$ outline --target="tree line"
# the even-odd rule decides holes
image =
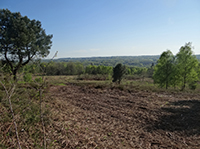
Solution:
[[[135,75],[153,77],[154,83],[166,88],[173,86],[174,88],[179,87],[183,90],[187,85],[192,89],[196,88],[200,73],[199,65],[200,65],[196,57],[193,53],[192,49],[192,45],[190,42],[181,47],[179,52],[174,56],[170,50],[164,51],[158,59],[154,56],[129,57],[124,56],[120,57],[108,57],[100,58],[102,57],[92,58],[81,58],[79,63],[77,60],[79,59],[70,59],[74,62],[69,62],[68,59],[59,59],[55,61],[47,62],[43,62],[39,61],[36,65],[33,61],[35,59],[42,58],[47,56],[52,45],[52,35],[47,35],[44,30],[41,26],[41,21],[31,20],[26,16],[22,16],[19,12],[15,13],[10,12],[8,9],[0,9],[0,64],[2,68],[0,71],[8,72],[14,76],[14,80],[16,80],[17,73],[25,71],[29,73],[36,73],[40,74],[44,73],[47,75],[71,75],[90,74],[95,75],[99,74],[106,75],[114,75],[115,72],[123,72],[122,78],[124,74],[129,75]],[[139,67],[137,65],[142,58],[143,64]],[[91,63],[86,65],[85,60]],[[122,64],[126,64],[126,67],[122,66]],[[114,71],[116,66],[118,70]],[[143,59],[148,57],[149,60]],[[130,59],[134,57],[134,60]],[[120,70],[122,67],[124,70]],[[120,66],[117,64],[121,64]]]
[[[91,64],[98,66],[100,65],[109,66],[115,67],[118,63],[121,63],[127,66],[132,67],[151,67],[152,63],[156,64],[157,61],[160,57],[160,55],[152,55],[146,56],[148,55],[144,55],[142,56],[121,56],[103,57],[94,57],[76,58],[61,58],[55,59],[52,61],[57,62],[79,62],[83,64],[85,66],[87,66]],[[51,60],[49,59],[43,59],[42,62],[48,62]],[[200,55],[196,55],[197,59],[200,60]]]
[[[87,66],[91,64],[98,66],[99,65],[110,66],[114,67],[119,63],[121,63],[130,67],[132,66],[135,67],[149,67],[158,60],[159,56],[160,55],[155,55],[151,56],[121,56],[103,57],[97,57],[73,58],[60,58],[53,60],[56,62],[79,62],[83,64],[85,66]],[[47,62],[50,60],[46,59],[48,60],[44,60],[42,61]]]
[[[37,75],[42,75],[44,72],[45,69],[45,75],[53,76],[54,75],[79,75],[83,74],[98,75],[112,75],[114,67],[110,66],[98,65],[100,66],[92,65],[85,66],[81,63],[77,62],[53,62],[53,61],[49,63],[47,62],[38,62],[40,63],[31,62],[22,68],[19,72],[23,72],[30,73]],[[125,74],[128,75],[136,75],[140,76],[141,75],[151,76],[154,74],[150,71],[152,71],[152,67],[146,68],[148,67],[130,67],[126,66],[126,69]],[[5,66],[5,71],[9,72],[9,68],[6,68]]]

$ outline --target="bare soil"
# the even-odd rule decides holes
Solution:
[[[53,114],[52,119],[46,130],[48,148],[75,148],[79,149],[86,148],[96,148],[100,149],[104,148],[111,149],[128,149],[134,148],[151,149],[166,148],[179,149],[200,148],[200,104],[199,95],[186,93],[166,93],[168,92],[157,93],[146,91],[135,90],[129,91],[124,91],[117,88],[104,88],[96,86],[80,86],[73,84],[66,84],[66,86],[51,86],[47,98],[47,104],[50,108]]]

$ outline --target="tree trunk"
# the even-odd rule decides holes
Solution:
[[[15,68],[13,71],[13,78],[15,82],[17,79],[17,70]]]
[[[167,79],[166,85],[166,89],[168,89],[168,81]]]
[[[119,78],[118,83],[119,85],[121,81],[121,80]]]
[[[184,78],[183,85],[181,90],[182,92],[185,88],[186,80],[186,75]]]
[[[184,84],[181,89],[181,91],[183,91],[185,87],[185,84]]]

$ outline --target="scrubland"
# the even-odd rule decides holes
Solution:
[[[78,80],[73,76],[50,76],[46,78],[47,86],[43,94],[43,100],[42,107],[45,126],[45,133],[44,131],[40,122],[39,107],[38,105],[39,101],[35,92],[34,85],[29,83],[19,84],[17,89],[13,97],[13,107],[16,114],[16,120],[18,124],[18,130],[20,141],[22,148],[43,148],[44,137],[43,132],[45,134],[46,148],[73,148],[77,149],[88,148],[97,148],[95,149],[108,148],[112,149],[115,148],[123,149],[134,148],[147,148],[151,149],[158,148],[200,148],[200,110],[199,87],[194,91],[180,91],[172,88],[167,90],[157,88],[150,79],[145,78],[126,81],[123,81],[121,85],[115,84],[109,81],[82,80]],[[0,143],[1,148],[17,148],[16,139],[13,122],[10,113],[7,109],[7,101],[2,98],[0,106]],[[1,96],[4,96],[3,88],[1,88]]]

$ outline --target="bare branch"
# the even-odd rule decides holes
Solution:
[[[11,88],[9,92],[8,90],[2,82],[1,80],[0,83],[3,87],[5,90],[7,97],[7,98],[9,102],[10,108],[12,114],[13,122],[15,127],[15,131],[16,135],[19,148],[20,149],[21,149],[20,141],[19,138],[18,133],[17,126],[14,113],[12,105],[11,98],[14,92],[15,88],[15,83]]]

